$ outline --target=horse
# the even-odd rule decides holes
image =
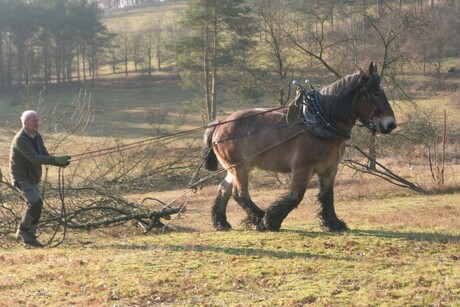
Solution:
[[[374,133],[388,134],[397,127],[395,116],[382,86],[376,63],[371,62],[366,70],[359,69],[356,73],[348,75],[325,87],[302,94],[303,114],[296,123],[287,123],[287,108],[261,109],[252,109],[235,112],[223,121],[210,124],[204,134],[204,167],[211,171],[218,170],[218,161],[227,172],[225,179],[220,183],[211,213],[213,227],[217,230],[228,230],[232,227],[227,220],[226,211],[228,200],[232,197],[246,213],[247,217],[243,222],[255,226],[257,230],[279,231],[283,221],[293,209],[297,207],[303,198],[310,180],[315,174],[318,178],[320,191],[317,197],[320,205],[318,215],[325,231],[348,231],[346,223],[337,217],[334,207],[334,183],[338,170],[338,166],[344,154],[346,142],[350,137],[352,127],[359,120]],[[287,194],[270,205],[266,211],[259,208],[251,199],[248,187],[250,170],[257,168],[274,172],[291,173],[291,182]]]

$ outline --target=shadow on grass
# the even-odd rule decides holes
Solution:
[[[336,254],[319,253],[309,252],[307,247],[305,251],[274,250],[267,248],[259,248],[244,246],[220,246],[209,244],[198,243],[198,244],[123,244],[114,244],[106,246],[93,246],[93,248],[99,249],[137,250],[146,251],[158,249],[174,252],[208,252],[228,255],[233,256],[260,257],[264,257],[282,259],[319,259],[334,260],[357,261],[353,256],[344,254],[340,255]],[[329,237],[346,236],[350,235],[360,237],[396,238],[413,241],[439,243],[443,244],[460,242],[460,236],[438,233],[400,232],[385,230],[353,230],[342,233],[337,233],[283,229],[281,232],[290,233],[294,233],[314,239],[316,238],[320,239]]]
[[[460,235],[447,234],[432,232],[401,232],[389,230],[363,230],[355,229],[344,232],[335,233],[327,232],[307,231],[297,230],[293,230],[285,229],[284,232],[298,233],[300,235],[314,238],[317,237],[338,236],[346,234],[354,235],[360,237],[370,237],[391,238],[404,239],[414,241],[436,242],[439,243],[460,242]]]
[[[279,251],[260,248],[240,247],[220,247],[212,245],[193,245],[185,244],[183,245],[167,244],[158,246],[162,250],[168,250],[172,252],[208,252],[224,254],[232,256],[266,257],[281,259],[295,259],[299,258],[304,259],[317,259],[338,260],[336,255],[330,255],[316,254],[305,251],[305,252],[286,251],[280,250]],[[117,244],[109,246],[114,249],[137,250],[148,250],[155,249],[155,246],[137,245],[122,245]],[[354,259],[344,256],[343,260],[352,260]]]
[[[371,237],[392,238],[404,239],[414,241],[438,242],[439,243],[460,242],[460,235],[455,235],[439,233],[433,233],[411,232],[400,232],[385,230],[351,230],[350,233],[357,236]]]

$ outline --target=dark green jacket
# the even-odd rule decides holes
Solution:
[[[44,164],[55,165],[54,157],[49,154],[44,144],[42,136],[38,133],[36,134],[35,138],[31,138],[24,129],[21,129],[13,139],[10,151],[10,173],[13,183],[16,181],[26,181],[32,184],[37,184],[40,182],[42,174],[42,165]]]

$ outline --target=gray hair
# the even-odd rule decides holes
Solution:
[[[25,122],[28,121],[26,120],[33,116],[38,116],[37,112],[36,112],[33,110],[27,110],[23,112],[20,118],[23,126],[25,126]]]

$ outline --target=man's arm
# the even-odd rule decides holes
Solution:
[[[37,154],[36,150],[34,149],[30,143],[30,142],[23,138],[19,137],[16,141],[16,147],[27,160],[36,165],[48,164],[55,165],[55,162],[53,156],[48,155],[46,156]]]

